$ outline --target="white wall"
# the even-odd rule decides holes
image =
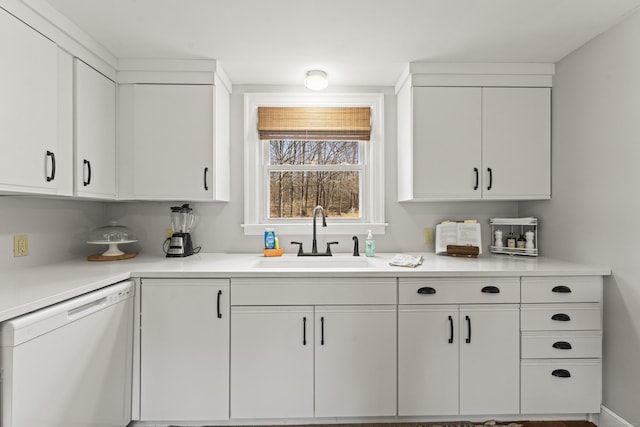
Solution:
[[[80,259],[96,250],[85,243],[90,230],[104,224],[105,203],[96,202],[26,197],[0,196],[0,272],[9,269],[19,269],[76,258]],[[13,236],[17,234],[28,234],[29,253],[27,257],[13,258]]]
[[[460,219],[477,218],[484,226],[484,242],[488,245],[489,233],[488,218],[495,216],[512,216],[517,214],[517,202],[507,202],[397,203],[396,134],[396,106],[395,95],[392,87],[349,87],[330,90],[344,92],[385,93],[385,203],[386,221],[390,224],[384,236],[376,236],[376,247],[379,252],[425,252],[434,250],[433,245],[424,245],[422,231],[423,227],[432,227],[443,219]],[[263,244],[261,236],[245,236],[242,229],[244,181],[243,176],[243,109],[245,93],[288,92],[303,91],[303,87],[259,86],[234,86],[231,98],[231,200],[227,203],[196,203],[191,205],[200,219],[194,234],[195,245],[202,245],[204,252],[251,252],[260,253]],[[169,223],[170,203],[139,203],[116,203],[108,205],[108,216],[119,219],[121,223],[133,228],[138,234],[142,251],[147,254],[162,255],[162,242]],[[292,240],[302,240],[309,248],[312,228],[309,224],[309,232],[302,236],[284,236],[281,240],[286,251],[293,252],[294,248],[288,243]],[[332,236],[330,240],[336,240],[340,242],[334,252],[351,252],[353,247],[351,236]],[[323,248],[331,232],[330,225],[325,229],[319,230],[318,247]],[[361,253],[365,246],[361,243]],[[361,242],[366,238],[362,235]]]
[[[640,14],[636,14],[623,23],[590,42],[561,61],[556,66],[553,93],[552,200],[547,203],[528,202],[520,204],[520,214],[538,216],[541,220],[539,232],[540,247],[542,254],[584,263],[609,266],[614,274],[605,280],[604,303],[604,404],[633,425],[640,424],[640,314],[640,232],[636,216],[640,211],[640,54],[637,44],[640,39]]]

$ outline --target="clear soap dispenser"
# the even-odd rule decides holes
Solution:
[[[375,256],[375,241],[372,234],[371,230],[368,230],[368,234],[365,243],[365,255],[369,257],[371,257]]]

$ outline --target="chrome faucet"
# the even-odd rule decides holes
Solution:
[[[327,226],[325,213],[323,207],[319,205],[318,205],[314,208],[313,215],[313,231],[312,250],[311,254],[316,254],[318,253],[317,249],[316,230],[316,220],[318,210],[321,213],[322,217],[322,227],[326,227]]]

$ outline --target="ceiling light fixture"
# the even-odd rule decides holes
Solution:
[[[305,85],[309,90],[319,91],[325,89],[328,85],[327,75],[326,72],[319,70],[311,70],[306,73],[305,81]]]

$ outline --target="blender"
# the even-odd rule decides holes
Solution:
[[[173,233],[171,237],[167,239],[169,241],[169,245],[165,255],[168,257],[185,257],[195,253],[191,236],[190,231],[193,225],[195,218],[192,208],[189,207],[189,204],[184,204],[180,206],[171,207],[171,224]]]

